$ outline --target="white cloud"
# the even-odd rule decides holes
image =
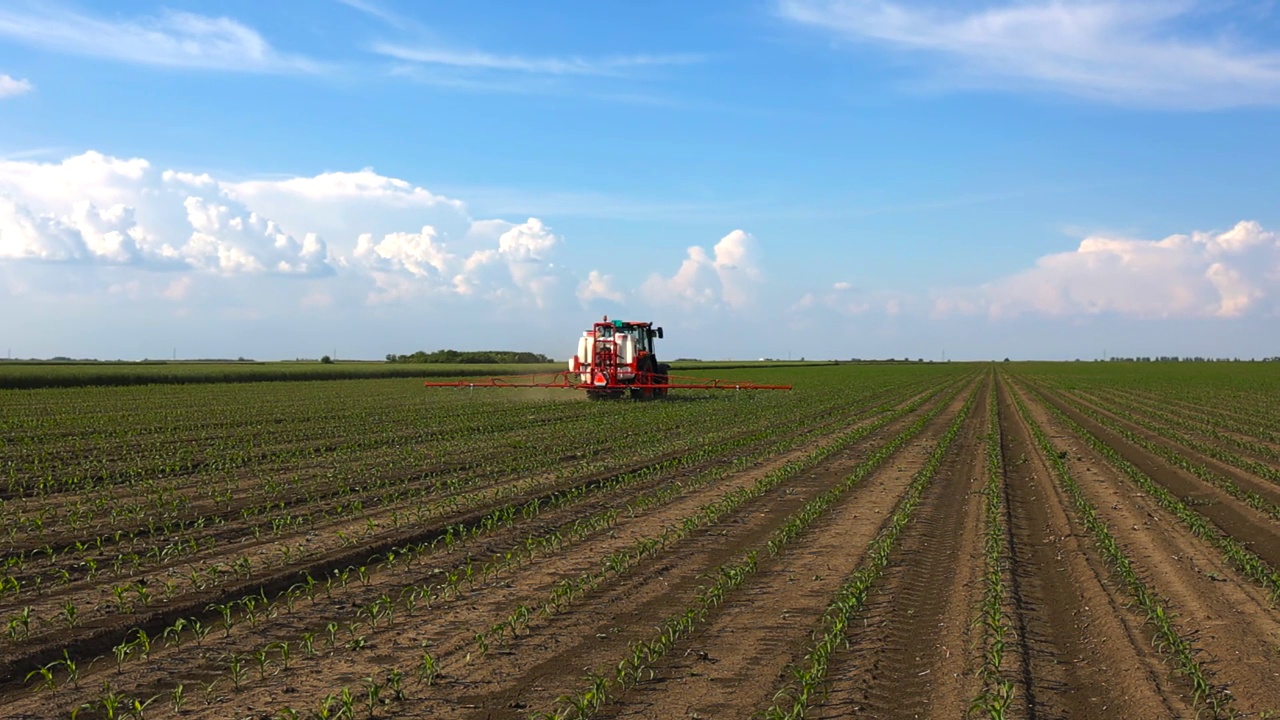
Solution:
[[[675,274],[669,278],[657,274],[651,275],[644,285],[645,295],[656,303],[665,304],[669,303],[687,306],[701,305],[722,306],[738,309],[748,306],[752,302],[754,291],[761,278],[757,265],[758,252],[754,238],[743,230],[734,230],[717,242],[710,253],[700,246],[689,247],[687,256]]]
[[[303,57],[277,51],[257,31],[229,18],[168,11],[157,17],[145,17],[128,20],[98,17],[66,9],[34,4],[21,3],[0,9],[0,35],[28,45],[56,51],[147,65],[254,72],[316,72],[322,69],[320,64]]]
[[[403,180],[380,175],[369,168],[354,172],[329,172],[307,177],[216,184],[225,194],[275,220],[288,231],[297,234],[321,227],[325,238],[354,244],[361,235],[368,234],[373,240],[397,233],[417,233],[427,225],[440,237],[460,239],[472,231],[473,221],[462,202],[434,194]]]
[[[634,284],[663,263],[658,257],[617,279],[598,270],[575,273],[562,258],[568,250],[565,240],[543,220],[532,216],[521,222],[473,218],[463,203],[369,169],[271,180],[229,182],[204,173],[157,168],[143,158],[124,159],[90,151],[55,162],[0,160],[0,266],[39,278],[45,295],[70,292],[72,281],[90,295],[109,285],[123,288],[141,278],[142,294],[115,294],[190,303],[197,288],[200,302],[222,302],[219,292],[245,287],[281,306],[345,308],[363,304],[460,303],[518,314],[576,309],[589,302],[634,300],[641,305],[701,304],[709,308],[739,309],[751,305],[760,284],[758,251],[750,234],[735,229],[708,250],[694,246],[675,277],[651,276],[640,293]],[[95,269],[111,283],[84,285]],[[240,294],[233,302],[252,303],[253,294]]]
[[[466,295],[477,295],[497,300],[508,298],[512,288],[533,299],[538,308],[546,307],[554,290],[559,284],[559,273],[550,259],[555,250],[562,244],[562,240],[538,219],[531,218],[519,225],[508,224],[498,238],[498,248],[477,250],[468,257],[453,281],[457,291]],[[491,223],[490,231],[501,227]]]
[[[379,271],[388,272],[402,271],[419,278],[432,277],[443,278],[454,258],[437,240],[437,231],[430,226],[424,226],[419,233],[389,233],[375,244],[372,234],[366,233],[359,236],[353,258]]]
[[[14,78],[4,73],[0,73],[0,98],[15,96],[30,92],[35,88],[27,79]]]
[[[460,51],[431,47],[416,47],[384,42],[372,46],[375,52],[395,59],[418,64],[482,71],[511,72],[536,75],[580,76],[619,76],[640,68],[658,66],[685,65],[700,62],[702,57],[694,54],[636,54],[592,58],[576,57],[532,57],[513,55],[500,55],[478,51]]]
[[[617,303],[624,302],[625,296],[623,292],[615,287],[615,278],[611,275],[603,274],[597,270],[591,270],[586,278],[578,287],[577,296],[581,302],[586,303],[595,300],[607,300]]]
[[[187,297],[191,289],[193,281],[192,277],[188,275],[174,280],[161,292],[162,296],[169,300],[180,301]]]
[[[414,27],[416,23],[375,3],[364,0],[336,0],[340,3],[367,15],[371,16],[393,27],[402,28]]]
[[[313,233],[307,233],[301,241],[282,231],[276,223],[253,212],[245,212],[229,205],[192,196],[184,200],[188,221],[194,231],[180,253],[194,267],[226,274],[270,272],[287,275],[314,275],[332,273],[334,268],[329,264],[326,244]]]
[[[832,313],[839,316],[850,317],[868,315],[879,312],[889,316],[896,316],[903,311],[903,299],[895,294],[858,288],[848,281],[838,281],[825,290],[805,293],[791,308],[796,311]]]
[[[55,163],[0,161],[0,259],[107,265],[134,265],[152,269],[192,268],[225,274],[246,273],[314,275],[332,272],[325,243],[316,234],[306,234],[300,240],[284,231],[275,223],[220,192],[218,184],[209,177],[157,171],[145,159],[124,160],[90,152]]]
[[[934,301],[935,316],[983,312],[998,318],[1032,314],[1066,316],[1109,314],[1135,318],[1204,318],[1276,313],[1280,306],[1280,234],[1266,230],[1256,222],[1242,221],[1226,232],[1196,232],[1152,240],[1091,236],[1082,240],[1076,250],[1042,257],[1029,269],[976,289],[943,292]]]
[[[1252,49],[1228,34],[1194,41],[1177,24],[1203,31],[1203,18],[1196,13],[1205,3],[1097,0],[1082,2],[1036,0],[965,9],[940,2],[929,8],[882,0],[780,0],[781,15],[795,22],[816,27],[853,40],[876,43],[937,58],[940,81],[956,86],[1017,87],[1054,90],[1078,96],[1126,104],[1186,108],[1207,108],[1280,103],[1280,52]]]

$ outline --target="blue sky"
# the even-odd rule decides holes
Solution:
[[[1280,10],[1274,2],[1162,2],[781,0],[735,3],[535,3],[314,0],[304,3],[13,2],[0,5],[0,350],[16,356],[185,357],[365,357],[443,347],[528,349],[566,357],[577,333],[602,312],[665,324],[668,357],[1089,357],[1111,355],[1280,356],[1280,141]]]

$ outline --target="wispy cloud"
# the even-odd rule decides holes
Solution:
[[[417,27],[417,23],[376,3],[369,0],[336,0],[338,3],[375,18],[393,27],[404,29],[413,27]]]
[[[0,35],[28,45],[60,52],[106,58],[124,62],[159,66],[251,72],[316,72],[324,69],[320,63],[301,56],[281,52],[272,47],[257,31],[232,19],[181,12],[166,12],[158,16],[120,20],[97,17],[66,8],[21,3],[0,9]]]
[[[937,78],[946,85],[1046,90],[1126,105],[1197,109],[1280,104],[1280,51],[1250,47],[1237,38],[1194,39],[1187,34],[1192,28],[1205,35],[1199,6],[1190,0],[1065,2],[1061,0],[1037,0],[962,11],[950,5],[916,6],[882,0],[779,0],[780,15],[794,22],[818,28],[852,40],[876,43],[938,59]]]
[[[30,92],[35,88],[27,79],[16,79],[6,74],[0,73],[0,98],[19,95]]]
[[[658,66],[686,65],[702,61],[702,56],[695,54],[640,54],[592,58],[576,57],[536,57],[496,54],[479,51],[460,51],[428,47],[418,47],[383,42],[373,45],[374,52],[403,61],[421,64],[486,71],[512,72],[528,74],[566,76],[576,75],[595,76],[619,76],[640,68]]]

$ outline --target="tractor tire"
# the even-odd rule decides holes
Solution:
[[[656,381],[657,365],[652,356],[650,355],[641,359],[638,365],[636,382],[643,384],[650,384]],[[632,400],[647,400],[658,397],[656,390],[649,388],[636,388],[630,390],[630,396]]]
[[[670,365],[665,363],[659,363],[656,367],[656,373],[654,379],[655,383],[662,384],[667,384],[669,381],[669,375]],[[668,388],[654,389],[654,398],[665,398],[668,394]]]

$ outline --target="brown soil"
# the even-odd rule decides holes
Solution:
[[[1200,654],[1198,658],[1219,685],[1226,687],[1234,699],[1232,710],[1251,716],[1280,711],[1280,623],[1273,605],[1260,588],[1240,579],[1218,552],[1193,535],[1128,480],[1111,469],[1089,446],[1066,430],[1048,412],[1032,404],[1033,416],[1068,453],[1068,466],[1122,547],[1176,615],[1179,630],[1191,638]]]
[[[1096,437],[1112,447],[1126,460],[1134,465],[1212,522],[1220,529],[1236,538],[1273,567],[1280,567],[1280,524],[1216,487],[1175,466],[1147,449],[1137,445],[1073,408],[1060,399],[1048,394],[1049,402]]]
[[[1196,449],[1185,445],[1142,427],[1114,413],[1107,407],[1072,394],[1071,398],[1083,404],[1146,441],[1164,449],[1175,453],[1215,474],[1229,479],[1241,488],[1258,494],[1272,504],[1280,504],[1280,486],[1238,467],[1223,462],[1211,457]],[[1263,514],[1265,519],[1274,523],[1275,520]],[[1190,431],[1180,430],[1178,432],[1189,435]],[[1261,512],[1254,507],[1254,512]]]
[[[360,652],[339,652],[305,660],[295,651],[295,666],[255,690],[250,687],[236,694],[237,705],[246,711],[289,704],[310,707],[301,700],[314,694],[317,698],[344,685],[357,686],[362,677],[377,675],[390,664],[410,669],[421,655],[420,645],[425,641],[444,666],[447,680],[439,686],[455,698],[448,705],[458,705],[457,692],[465,694],[473,682],[454,675],[494,666],[512,652],[509,648],[492,652],[484,662],[466,657],[479,651],[470,643],[473,634],[499,620],[516,605],[543,596],[557,580],[600,565],[600,558],[641,536],[674,521],[698,505],[753,480],[814,446],[810,444],[764,461],[751,470],[697,491],[649,514],[620,520],[612,529],[557,556],[547,557],[489,583],[477,582],[474,589],[429,611],[432,623],[403,622],[392,628],[363,633],[366,645]],[[367,588],[354,583],[328,600],[323,595],[252,629],[242,623],[225,639],[219,629],[198,648],[189,643],[180,649],[156,649],[144,672],[136,668],[127,679],[137,695],[160,692],[182,681],[191,691],[225,671],[232,652],[245,655],[277,638],[296,642],[303,632],[319,630],[331,618],[352,620],[352,610],[385,592],[393,594],[406,585],[428,581],[448,558],[434,555],[420,566],[375,576]],[[810,496],[792,488],[791,492],[776,491],[757,502],[785,506]],[[473,550],[481,560],[504,547],[501,536]],[[863,440],[859,448],[910,422],[905,417]],[[559,512],[563,523],[593,508],[592,502]],[[738,519],[725,524],[729,528],[755,528],[754,524]],[[225,700],[208,707],[217,718],[226,710]],[[591,618],[589,613],[569,612],[572,623]],[[679,476],[667,475],[652,482],[679,482]],[[110,673],[103,677],[119,687],[121,678]],[[539,524],[556,521],[555,514],[539,519]],[[731,460],[723,456],[708,462],[712,464]],[[521,666],[531,655],[521,650]],[[687,576],[687,582],[698,582],[697,573]],[[554,616],[548,625],[567,622]],[[763,517],[772,517],[777,511],[761,511]],[[343,630],[339,644],[351,637]],[[598,509],[608,500],[600,499],[593,506]],[[638,489],[629,489],[623,496],[633,495]],[[663,575],[662,567],[650,571]],[[515,530],[506,536],[519,537]],[[464,559],[459,551],[455,562]]]
[[[849,650],[837,654],[831,666],[829,694],[812,715],[819,718],[865,717],[869,718],[962,717],[981,686],[975,674],[981,631],[971,623],[981,595],[981,504],[977,491],[982,485],[984,432],[987,424],[987,390],[984,384],[975,407],[915,512],[853,632]]]
[[[1058,485],[1048,463],[1012,403],[1008,384],[998,386],[1015,611],[1013,626],[1019,638],[1012,678],[1019,688],[1014,708],[1017,717],[1038,719],[1112,717],[1157,719],[1196,716],[1170,684],[1140,619],[1127,609],[1128,603],[1091,544],[1090,533],[1075,520],[1071,500]]]
[[[52,617],[63,604],[71,601],[82,609],[80,625],[75,629],[41,626],[0,664],[10,683],[20,679],[14,672],[59,659],[64,648],[78,658],[108,653],[134,627],[156,635],[178,618],[197,617],[212,625],[218,617],[207,609],[210,604],[230,602],[261,591],[271,595],[297,582],[306,572],[319,579],[334,569],[369,564],[369,559],[392,548],[433,539],[445,525],[474,522],[494,508],[531,499],[534,494],[477,496],[472,493],[469,505],[450,512],[437,512],[430,525],[409,525],[397,531],[388,518],[389,508],[358,518],[332,521],[320,528],[310,527],[258,539],[237,536],[236,528],[245,526],[243,521],[217,531],[226,542],[202,553],[198,561],[153,564],[146,572],[106,582],[79,581],[36,595],[24,594],[23,601],[39,617]],[[706,460],[676,473],[656,476],[627,487],[624,491],[607,493],[584,504],[540,517],[540,523],[568,522],[579,513],[594,512],[632,494],[665,482],[672,482],[745,453],[750,449]],[[587,486],[672,459],[671,453],[584,475],[567,474],[564,479],[537,490],[544,494],[577,486]],[[148,608],[135,601],[131,611],[117,611],[110,586],[142,581],[157,600]],[[254,571],[251,577],[239,578],[228,569],[238,556],[252,559]],[[186,578],[193,569],[213,577],[207,589],[197,591]],[[284,563],[278,551],[283,546],[298,548],[299,559]],[[179,584],[179,594],[170,600],[160,600],[165,582]],[[815,422],[817,427],[840,422],[839,416]],[[368,535],[368,522],[372,520],[381,528],[372,536]],[[501,482],[481,486],[503,491]],[[433,499],[437,507],[446,507],[441,496]],[[358,543],[348,544],[341,537],[360,538]]]
[[[753,549],[762,550],[757,571],[653,667],[653,677],[617,696],[598,713],[609,718],[744,718],[757,716],[791,679],[839,586],[865,561],[864,553],[970,393],[980,398],[921,500],[829,671],[827,686],[806,717],[965,718],[978,691],[984,628],[974,622],[982,602],[987,379],[994,378],[1002,445],[1009,568],[1006,609],[1013,632],[1001,672],[1016,686],[1010,718],[1196,718],[1189,685],[1152,641],[1152,633],[1109,568],[1012,401],[1021,397],[1143,579],[1164,601],[1214,682],[1233,695],[1232,711],[1253,717],[1280,710],[1280,617],[1263,589],[1243,579],[1212,546],[1188,531],[1048,411],[1056,406],[1230,534],[1270,561],[1280,558],[1280,533],[1274,521],[1069,407],[1064,398],[1081,399],[1105,414],[1109,406],[1095,396],[1054,391],[997,369],[884,424],[709,525],[669,542],[619,575],[607,574],[558,612],[543,609],[557,584],[600,571],[608,556],[684,523],[715,502],[909,403],[958,379],[886,390],[857,407],[795,416],[803,425],[576,501],[367,574],[222,632],[217,613],[204,606],[289,587],[304,569],[318,577],[337,567],[370,562],[393,546],[432,538],[448,522],[476,522],[484,511],[560,489],[594,484],[698,451],[697,441],[664,453],[629,447],[623,461],[606,464],[590,442],[571,455],[548,446],[544,464],[522,474],[484,468],[484,458],[431,457],[394,459],[392,486],[422,490],[422,497],[390,496],[384,486],[357,490],[367,509],[257,539],[239,510],[269,498],[252,474],[283,471],[272,458],[273,448],[327,446],[320,438],[282,437],[244,458],[241,504],[227,509],[204,497],[196,514],[224,516],[224,524],[200,531],[221,541],[188,561],[148,565],[143,573],[155,595],[189,565],[208,567],[245,554],[256,560],[248,578],[225,573],[218,583],[117,617],[103,610],[73,631],[41,624],[28,642],[0,639],[0,718],[66,717],[77,705],[100,697],[103,682],[133,698],[159,695],[146,717],[270,718],[289,705],[306,715],[345,687],[360,696],[368,677],[383,683],[392,667],[405,673],[403,700],[390,689],[356,717],[521,718],[555,707],[559,697],[584,687],[587,672],[606,674],[663,620],[692,606],[709,573]],[[917,435],[839,499],[777,557],[763,550],[766,540],[793,512],[837,483],[916,419],[939,410]],[[384,596],[398,600],[405,588],[438,584],[471,564],[478,568],[509,553],[518,561],[461,585],[457,594],[371,624],[357,612]],[[147,660],[133,659],[118,673],[109,649],[140,626],[153,636],[174,618],[195,616],[215,628],[203,641],[168,647],[156,637]],[[95,604],[120,577],[0,596],[8,616],[24,603],[47,613],[68,598]],[[79,688],[61,681],[55,694],[21,686],[32,665],[59,659],[64,648],[81,664]],[[524,559],[525,543],[609,509],[624,510],[609,524]],[[1261,493],[1260,479],[1126,422],[1125,427]],[[326,460],[294,463],[301,476],[282,501],[295,502],[320,483]],[[524,442],[514,414],[491,426],[493,458]],[[516,637],[491,638],[484,652],[476,637],[522,607],[531,613]],[[59,495],[9,501],[22,519],[73,499]],[[682,491],[641,511],[624,511],[641,493],[675,483]],[[437,509],[425,521],[395,527],[392,515],[429,501]],[[411,678],[426,649],[442,672],[430,687]],[[305,545],[306,554],[287,563],[270,558],[285,543]],[[192,456],[192,475],[171,478],[194,497],[201,457]],[[260,675],[255,652],[282,641],[291,647],[288,665],[275,644]],[[371,468],[396,454],[377,446],[356,457]],[[342,543],[336,531],[358,536],[368,517],[377,527],[356,544]],[[345,498],[312,494],[309,508],[336,507]],[[140,489],[124,486],[101,489],[102,497],[133,497]],[[168,694],[181,682],[187,706],[175,713]],[[573,404],[562,422],[578,423],[592,404]],[[440,478],[465,479],[445,492],[426,494]],[[243,688],[232,688],[232,659],[244,666]],[[79,557],[71,553],[46,562],[43,572]],[[718,437],[747,437],[759,428],[741,427]],[[111,467],[127,465],[127,453],[113,451]],[[466,499],[454,508],[442,503],[448,492]],[[159,537],[137,541],[139,550],[167,541]],[[313,632],[316,651],[307,652],[301,639]],[[336,623],[333,647],[326,640],[327,623]]]
[[[787,552],[763,564],[747,588],[726,604],[705,629],[661,663],[652,682],[643,683],[606,711],[604,717],[660,719],[676,717],[745,718],[770,704],[775,690],[787,681],[786,668],[802,661],[813,631],[840,585],[863,562],[862,550],[873,540],[901,498],[915,473],[923,466],[952,413],[937,420],[929,435],[922,435],[846,495]],[[964,618],[972,604],[974,557],[951,552],[943,553],[961,569],[953,576],[964,583],[945,605],[957,614],[954,622],[941,620],[933,638],[943,648],[937,677],[931,679],[921,693],[956,718],[963,713],[976,686],[963,667],[972,655],[971,628]],[[919,518],[933,540],[948,532],[938,525],[977,521],[967,485],[974,479],[951,462],[941,470],[925,506],[929,508],[949,506],[962,512]],[[968,458],[978,435],[973,417],[982,418],[980,407],[973,410],[966,435],[953,446],[952,455]],[[846,716],[834,690],[828,708],[839,717]],[[941,578],[951,574],[939,564]]]

